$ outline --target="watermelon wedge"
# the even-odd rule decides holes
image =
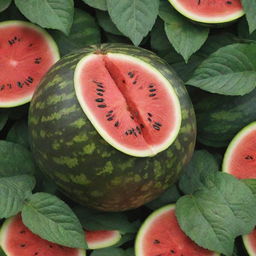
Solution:
[[[170,204],[160,208],[152,213],[145,221],[141,227],[137,235],[135,243],[135,252],[136,256],[153,256],[166,255],[199,256],[215,256],[220,255],[200,247],[196,244],[188,237],[186,236],[180,228],[175,215],[175,205]]]
[[[39,27],[28,22],[20,21],[6,21],[0,23],[0,32],[1,36],[0,41],[0,65],[1,69],[0,76],[0,108],[18,106],[26,103],[30,101],[33,95],[35,89],[42,77],[48,70],[59,58],[59,54],[58,49],[55,43],[48,33]]]
[[[223,171],[233,175],[237,178],[242,179],[256,179],[256,121],[247,126],[242,129],[233,139],[229,145],[224,156],[223,165]]]
[[[256,230],[255,228],[252,232],[246,235],[242,236],[242,239],[245,247],[247,251],[250,256],[255,256],[256,254]]]
[[[244,15],[244,11],[240,0],[213,0],[215,1],[209,0],[168,0],[178,12],[179,11],[181,14],[194,21],[202,23],[215,24],[225,23],[233,21],[239,18]]]
[[[0,233],[0,245],[7,256],[85,256],[85,250],[79,249],[70,248],[58,245],[45,240],[34,234],[23,224],[21,216],[17,214],[17,216],[7,219],[4,223]]]

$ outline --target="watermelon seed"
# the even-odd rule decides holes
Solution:
[[[108,117],[112,116],[111,115],[111,113],[109,113],[105,116]]]
[[[152,119],[150,118],[147,119],[149,120],[147,121],[152,122]]]
[[[132,130],[128,130],[128,132],[130,135],[134,132]]]
[[[1,85],[0,90],[1,92],[5,87],[5,85]]]
[[[130,116],[131,119],[134,120],[134,116]]]
[[[103,94],[101,93],[96,93],[98,94],[96,95],[103,96]]]
[[[142,125],[141,123],[140,126],[143,130],[144,126],[143,123]]]
[[[39,254],[38,252],[35,252],[34,255],[35,256]]]
[[[135,77],[134,76],[134,73],[132,72],[128,72],[128,76],[131,78]]]
[[[27,244],[19,244],[21,245],[19,246],[24,248],[26,245]]]
[[[134,86],[137,82],[136,79],[135,81],[133,81]]]
[[[137,125],[136,128],[139,134],[141,134],[141,131],[139,127]]]
[[[155,244],[160,244],[160,241],[156,239],[152,242]]]
[[[152,94],[150,94],[149,97],[153,97],[157,94],[154,93]]]
[[[118,127],[119,126],[119,122],[118,120],[115,124],[115,127]]]
[[[226,1],[226,4],[231,5],[232,5],[232,1]]]
[[[125,83],[125,80],[122,80],[123,83]]]
[[[152,92],[156,91],[156,89],[151,89],[148,91]]]
[[[53,248],[53,245],[49,245],[50,248]]]
[[[172,253],[170,254],[175,254],[175,251],[173,250],[169,251]]]
[[[97,89],[99,88],[95,89],[100,92],[105,92],[105,90],[101,89]]]
[[[154,129],[159,131],[160,129],[160,127],[154,124],[153,123],[153,127]]]
[[[20,233],[21,234],[23,234],[27,232],[25,230],[21,230]]]
[[[147,114],[149,115],[147,116],[152,117],[152,114],[150,113]]]
[[[155,125],[160,126],[162,126],[162,124],[158,122],[155,122]]]
[[[12,87],[12,86],[9,82],[7,85],[9,88],[10,90]]]
[[[134,134],[137,138],[137,134],[134,130]]]
[[[112,121],[114,117],[115,116],[112,116],[107,119],[108,121]]]
[[[33,78],[29,76],[27,79],[28,82],[31,83],[35,80]]]
[[[125,134],[128,135],[128,132],[126,130]]]
[[[102,104],[97,106],[100,108],[103,108],[108,107],[104,104]]]
[[[109,110],[111,111],[108,111],[108,113],[113,113],[113,110]]]
[[[35,63],[36,64],[40,64],[42,60],[42,58],[40,56],[39,58],[35,58],[34,64]]]
[[[154,84],[150,84],[149,87],[149,88],[153,88],[154,86]]]
[[[94,101],[99,102],[104,102],[104,99],[102,98],[98,98]]]
[[[28,47],[32,47],[33,45],[31,42],[28,46]]]
[[[17,84],[18,87],[21,88],[23,87],[23,84],[22,83],[18,81]]]
[[[93,80],[93,84],[94,83],[99,87],[104,88],[103,84],[100,82]]]
[[[247,160],[253,160],[255,158],[253,156],[249,155],[248,155],[244,158]]]

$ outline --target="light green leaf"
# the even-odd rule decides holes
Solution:
[[[94,250],[91,255],[92,256],[127,256],[126,252],[124,252],[126,251],[120,248],[103,248],[105,249]]]
[[[107,10],[107,5],[106,0],[81,0],[90,6],[94,8],[95,8],[105,11]]]
[[[138,46],[142,40],[148,33],[152,28],[154,24],[158,14],[159,0],[121,0],[123,1],[117,0],[107,0],[107,5],[110,16],[112,20],[120,31],[125,35],[130,38],[134,45]]]
[[[12,1],[13,0],[0,0],[0,12],[1,12],[7,9],[10,5]]]
[[[35,165],[34,160],[31,153],[24,147],[18,144],[1,140],[0,141],[0,177],[7,177],[24,174],[33,174],[35,171]]]
[[[246,16],[249,26],[250,33],[251,33],[256,30],[256,21],[255,16],[256,4],[256,0],[241,0],[244,10],[245,10]]]
[[[221,48],[212,54],[204,61],[199,66],[196,70],[192,77],[186,84],[191,85],[213,93],[228,95],[243,95],[248,93],[252,91],[256,86],[256,58],[254,57],[256,54],[256,44],[233,44]]]
[[[73,21],[74,8],[74,4],[73,0],[25,0],[27,1],[21,0],[15,0],[16,5],[24,16],[32,22],[37,24],[45,28],[57,29],[68,35]]]
[[[186,62],[187,62],[191,55],[197,51],[204,43],[207,39],[209,31],[209,28],[199,26],[192,23],[185,18],[176,11],[171,6],[168,2],[161,2],[159,12],[160,17],[164,20],[165,24],[165,31],[170,42],[176,50],[177,52],[181,54]]]
[[[20,212],[24,204],[26,199],[30,196],[33,189],[35,185],[35,181],[34,177],[27,175],[19,175],[21,176],[17,176],[0,178],[0,218],[8,218],[15,215]]]
[[[185,196],[179,199],[176,205],[176,215],[181,228],[189,237],[199,245],[210,250],[222,253],[226,255],[232,255],[234,244],[234,240],[237,236],[249,233],[254,227],[256,223],[256,217],[255,213],[256,209],[256,201],[254,196],[248,187],[241,181],[228,174],[219,172],[214,172],[206,177],[204,183],[205,187],[191,195]]]
[[[34,233],[38,235],[42,238],[55,243],[65,246],[75,248],[87,248],[84,237],[84,232],[79,221],[68,205],[58,198],[52,195],[45,193],[37,193],[32,195],[22,210],[22,219],[24,224]]]

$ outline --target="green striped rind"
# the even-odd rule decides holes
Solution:
[[[152,200],[176,181],[183,167],[190,159],[194,149],[196,131],[194,110],[186,91],[181,81],[169,68],[165,62],[149,51],[131,46],[119,44],[104,45],[100,48],[90,47],[67,56],[62,59],[52,68],[39,87],[34,96],[31,104],[29,116],[29,127],[33,151],[39,167],[53,179],[65,193],[73,199],[81,203],[101,210],[114,211],[125,210],[138,207],[147,202]],[[73,80],[75,66],[84,56],[93,51],[102,52],[125,53],[145,61],[157,69],[171,82],[180,101],[182,116],[181,130],[173,144],[166,150],[153,157],[138,158],[127,155],[110,146],[96,131],[84,114],[75,95]]]
[[[227,96],[204,94],[203,95],[198,103],[194,104],[197,118],[198,130],[198,140],[203,144],[214,147],[224,147],[228,145],[231,140],[243,127],[256,120],[256,99],[255,101],[256,93],[256,89],[250,93],[244,96]]]

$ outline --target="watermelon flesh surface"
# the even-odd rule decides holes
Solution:
[[[22,219],[20,215],[18,215],[6,221],[1,231],[0,238],[0,244],[7,256],[68,256],[85,256],[85,251],[83,250],[70,248],[55,244],[47,241],[34,234],[22,223]]]
[[[255,229],[250,233],[248,234],[243,236],[243,241],[246,248],[249,254],[249,255],[253,256],[251,255],[256,255],[256,229]]]
[[[95,54],[88,57],[82,63],[79,68],[76,89],[79,101],[88,117],[100,134],[112,145],[123,151],[136,151],[135,155],[140,156],[140,151],[143,156],[154,155],[163,150],[175,139],[180,125],[180,108],[174,92],[170,91],[170,85],[163,81],[149,68],[144,66],[130,58],[114,54],[102,55]],[[110,136],[110,141],[107,140]]]
[[[1,36],[0,41],[0,66],[1,70],[0,75],[0,107],[5,107],[16,106],[28,102],[32,97],[34,91],[43,76],[48,70],[59,58],[58,51],[55,44],[48,34],[41,29],[27,22],[15,21],[5,22],[0,23],[0,32]]]

